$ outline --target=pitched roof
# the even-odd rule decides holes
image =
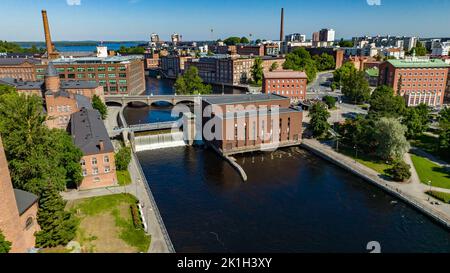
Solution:
[[[72,114],[71,119],[71,134],[75,145],[81,149],[84,155],[89,155],[105,153],[114,152],[114,148],[111,142],[108,134],[99,112],[97,110],[93,110],[84,108],[82,110],[76,113]],[[101,141],[103,144],[103,150],[101,150]]]
[[[0,84],[4,84],[9,85],[21,90],[31,90],[42,89],[43,81],[24,81],[19,79],[9,78],[0,78]]]
[[[2,58],[4,57],[0,58],[0,66],[16,65],[20,65],[23,64],[27,62],[31,64],[39,64],[40,62],[39,60],[31,58]]]
[[[21,215],[24,213],[33,205],[38,201],[38,196],[29,192],[17,189],[14,189],[14,192],[17,206],[19,211],[19,215]]]
[[[56,69],[52,62],[51,61],[48,65],[46,72],[46,76],[49,77],[59,77],[59,74]]]
[[[273,78],[292,78],[296,79],[299,78],[303,79],[307,79],[307,76],[305,72],[301,71],[294,71],[278,70],[280,71],[264,72],[264,78],[270,79]]]

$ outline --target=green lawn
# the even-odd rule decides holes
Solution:
[[[126,253],[147,252],[151,239],[142,228],[135,228],[131,213],[130,205],[135,204],[137,201],[135,197],[129,194],[118,194],[115,195],[96,197],[72,201],[67,204],[67,209],[74,212],[79,221],[79,225],[75,240],[81,244],[83,252],[118,253]]]
[[[427,194],[433,197],[446,203],[450,203],[450,193],[441,192],[437,191],[428,191]]]
[[[438,156],[438,152],[439,139],[429,135],[423,135],[420,136],[415,139],[410,141],[412,146],[419,148],[433,155]]]
[[[414,164],[416,170],[422,183],[427,184],[428,186],[428,181],[431,181],[431,185],[435,187],[450,189],[450,173],[442,167],[436,164],[425,158],[415,155],[411,155],[412,160]]]
[[[116,172],[118,181],[120,186],[125,186],[131,184],[132,182],[130,174],[128,171],[129,170],[123,171],[121,171],[117,170]]]
[[[376,159],[360,152],[359,151],[357,160],[356,161],[370,168],[383,175],[388,175],[385,171],[390,168],[391,168],[391,165]],[[355,159],[356,154],[354,150],[344,147],[339,147],[339,152],[354,159]]]

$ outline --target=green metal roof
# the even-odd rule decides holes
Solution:
[[[370,68],[372,69],[367,69],[365,72],[368,76],[373,77],[378,77],[379,75],[379,69],[377,68]]]
[[[432,59],[428,60],[420,59],[411,60],[403,59],[391,59],[393,60],[388,60],[388,62],[397,68],[437,68],[450,67],[450,65],[447,64],[443,61],[439,59]]]

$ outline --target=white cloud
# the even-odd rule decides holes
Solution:
[[[380,6],[381,4],[381,0],[366,0],[368,5],[373,6]]]
[[[67,4],[70,6],[77,6],[81,5],[81,0],[66,0]]]

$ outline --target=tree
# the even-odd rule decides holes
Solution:
[[[338,85],[335,87],[341,88],[342,84],[342,82],[352,74],[357,72],[357,71],[353,63],[351,62],[346,62],[338,69],[334,71],[333,76],[333,83],[335,83]]]
[[[450,128],[450,107],[445,107],[439,114],[439,125],[441,130],[444,131]]]
[[[311,118],[310,123],[310,127],[313,133],[313,136],[317,138],[322,136],[327,133],[330,127],[330,125],[327,120],[330,116],[330,114],[326,108],[326,106],[323,102],[319,102],[312,105],[309,115]]]
[[[331,96],[327,95],[323,97],[323,100],[328,107],[328,109],[332,109],[335,108],[336,102],[336,98],[335,98]]]
[[[353,47],[354,45],[355,44],[351,41],[345,41],[342,37],[338,45],[341,47]]]
[[[426,128],[422,125],[422,121],[416,108],[408,108],[402,122],[407,128],[406,137],[409,139],[413,139],[418,136],[422,134]]]
[[[49,184],[43,192],[39,202],[39,207],[37,220],[42,230],[36,233],[36,246],[41,247],[53,247],[61,245],[65,245],[75,237],[77,226],[77,222],[72,213],[65,211],[65,203],[58,191],[52,184]]]
[[[398,117],[404,114],[406,109],[406,105],[404,100],[402,97],[394,95],[394,90],[390,87],[384,85],[376,88],[372,94],[369,101],[370,105],[370,109],[369,114],[374,115],[388,117]]]
[[[97,110],[98,110],[100,114],[102,119],[105,120],[107,116],[108,112],[107,107],[104,102],[103,102],[99,96],[95,95],[94,95],[92,99],[92,107]]]
[[[386,173],[390,175],[394,180],[399,182],[403,182],[411,178],[411,170],[410,172],[411,166],[406,163],[402,160],[399,161],[396,161],[390,169],[386,170]]]
[[[414,46],[409,52],[409,55],[411,55],[415,54],[417,56],[426,56],[428,52],[427,51],[427,50],[423,45],[422,43],[418,42],[415,48]]]
[[[268,70],[273,71],[274,71],[278,69],[279,65],[278,66],[278,62],[273,62],[271,65],[270,69]]]
[[[369,84],[365,76],[364,72],[360,71],[352,73],[347,77],[343,79],[342,86],[342,93],[348,98],[356,104],[365,102],[369,100],[370,96],[370,91]]]
[[[311,57],[308,51],[304,48],[296,48],[290,53],[286,55],[286,59],[283,65],[283,69],[291,69],[297,71],[305,71],[308,77],[308,82],[311,82],[315,80],[317,74],[317,70],[316,63]]]
[[[7,94],[15,92],[16,90],[15,88],[7,85],[4,85],[0,84],[0,96],[4,94]]]
[[[332,70],[334,69],[336,65],[335,60],[333,56],[326,53],[324,53],[320,55],[315,55],[313,58],[316,63],[316,64],[318,71],[323,71]]]
[[[139,47],[129,47],[121,46],[119,50],[118,51],[119,54],[144,54],[145,52],[145,48],[143,47],[137,46]]]
[[[116,166],[117,170],[122,171],[123,171],[127,170],[131,160],[131,149],[128,147],[123,147],[116,153],[115,158]]]
[[[0,254],[9,253],[9,252],[11,248],[11,242],[7,241],[3,234],[1,230],[0,231]]]
[[[194,66],[190,66],[185,72],[182,76],[178,77],[174,85],[177,94],[181,95],[206,94],[210,94],[212,91],[212,86],[203,84],[203,80],[198,74],[198,68]]]
[[[229,37],[223,41],[226,45],[230,46],[231,45],[236,45],[240,43],[241,43],[241,38],[237,37]]]
[[[402,159],[403,155],[409,150],[410,146],[405,136],[407,130],[406,126],[402,125],[398,120],[394,118],[389,118],[383,117],[375,122],[374,130],[374,136],[378,141],[377,149],[376,152],[379,157],[385,160],[398,160]]]
[[[240,43],[243,44],[249,44],[250,42],[248,38],[246,37],[241,37],[240,39]]]
[[[260,39],[257,39],[255,42],[255,44],[258,44],[256,45],[261,44],[262,40]]]
[[[262,59],[260,58],[256,58],[254,62],[254,64],[251,69],[251,73],[252,77],[256,84],[261,86],[262,85],[263,73]]]

